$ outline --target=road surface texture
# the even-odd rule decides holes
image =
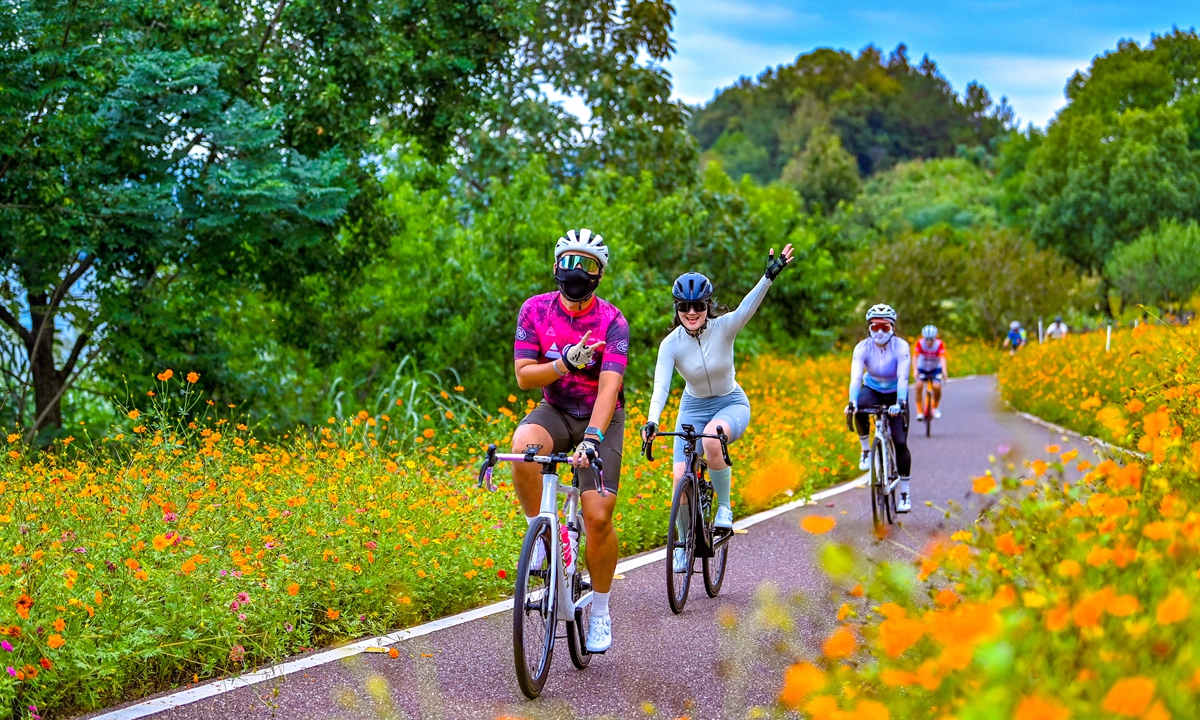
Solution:
[[[156,714],[160,720],[304,718],[424,718],[442,720],[512,716],[527,718],[745,718],[752,706],[770,704],[778,693],[784,669],[798,658],[814,655],[836,622],[836,611],[845,598],[845,587],[835,588],[820,568],[819,551],[829,541],[850,544],[871,560],[909,560],[933,535],[944,534],[973,521],[984,498],[971,494],[971,479],[989,468],[1003,469],[988,458],[1008,454],[995,462],[1013,463],[1019,472],[1025,460],[1046,456],[1045,446],[1079,447],[1081,457],[1093,458],[1086,444],[1020,418],[1002,408],[992,376],[958,380],[947,387],[942,418],[933,424],[933,437],[925,438],[923,426],[914,421],[910,431],[914,473],[914,508],[883,542],[872,539],[868,491],[858,488],[757,524],[733,540],[725,584],[718,599],[707,598],[698,572],[684,614],[673,616],[667,604],[663,564],[658,562],[633,570],[615,583],[611,602],[614,638],[612,649],[582,672],[573,669],[564,639],[557,642],[553,666],[540,700],[526,701],[517,686],[513,669],[511,612],[504,612],[398,644],[400,658],[364,654]],[[814,512],[837,518],[836,529],[816,537],[800,530],[799,520]],[[952,500],[964,509],[950,520],[943,515]]]

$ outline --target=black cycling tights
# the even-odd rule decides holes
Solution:
[[[911,473],[911,456],[907,443],[908,408],[906,404],[903,414],[889,418],[891,434],[896,453],[896,465],[900,477],[909,477]],[[896,403],[897,392],[881,393],[864,385],[859,392],[857,407],[891,406]],[[865,437],[870,433],[869,416],[866,412],[855,413],[855,427],[860,437]]]

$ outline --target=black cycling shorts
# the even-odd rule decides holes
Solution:
[[[586,429],[590,422],[590,418],[577,418],[561,411],[542,400],[520,423],[520,425],[533,424],[544,428],[552,437],[554,446],[548,452],[564,452],[573,451],[583,439]],[[608,428],[604,432],[604,439],[598,444],[597,453],[603,465],[604,487],[606,491],[614,494],[618,492],[621,468],[625,418],[623,409],[618,408],[614,412]],[[580,491],[597,490],[594,468],[578,468]],[[516,452],[521,452],[523,448],[517,448]]]

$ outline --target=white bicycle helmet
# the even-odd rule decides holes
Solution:
[[[602,269],[606,268],[609,260],[609,252],[602,237],[585,228],[581,228],[577,233],[574,229],[568,230],[565,237],[559,237],[555,247],[555,258],[556,262],[563,254],[570,252],[578,252],[593,256],[599,261]]]
[[[938,328],[931,324],[925,326],[922,330],[922,336],[927,339],[932,340],[938,336]]]
[[[1013,330],[1019,329],[1021,327],[1021,323],[1015,320],[1010,323],[1010,329]]]
[[[868,310],[865,317],[867,322],[876,319],[887,319],[895,323],[897,319],[897,313],[892,307],[886,304],[881,303],[873,306]]]

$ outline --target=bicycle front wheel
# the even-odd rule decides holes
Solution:
[[[884,455],[883,444],[877,437],[873,443],[871,453],[871,473],[870,482],[873,524],[876,534],[880,534],[888,514],[886,492],[887,475],[886,468],[886,459]]]
[[[668,597],[671,609],[676,615],[682,612],[687,600],[693,568],[695,552],[696,488],[694,477],[686,474],[680,481],[676,489],[670,514],[666,550],[666,565]],[[682,572],[675,572],[674,557],[677,550],[682,550],[687,568]],[[681,536],[679,527],[682,523],[686,529]]]
[[[539,696],[548,675],[553,653],[557,625],[556,568],[553,554],[554,540],[552,526],[547,518],[539,517],[528,527],[518,565],[514,598],[513,629],[513,646],[517,679],[523,693],[532,700]],[[540,545],[543,552],[540,566],[534,568],[531,563],[535,547]]]

